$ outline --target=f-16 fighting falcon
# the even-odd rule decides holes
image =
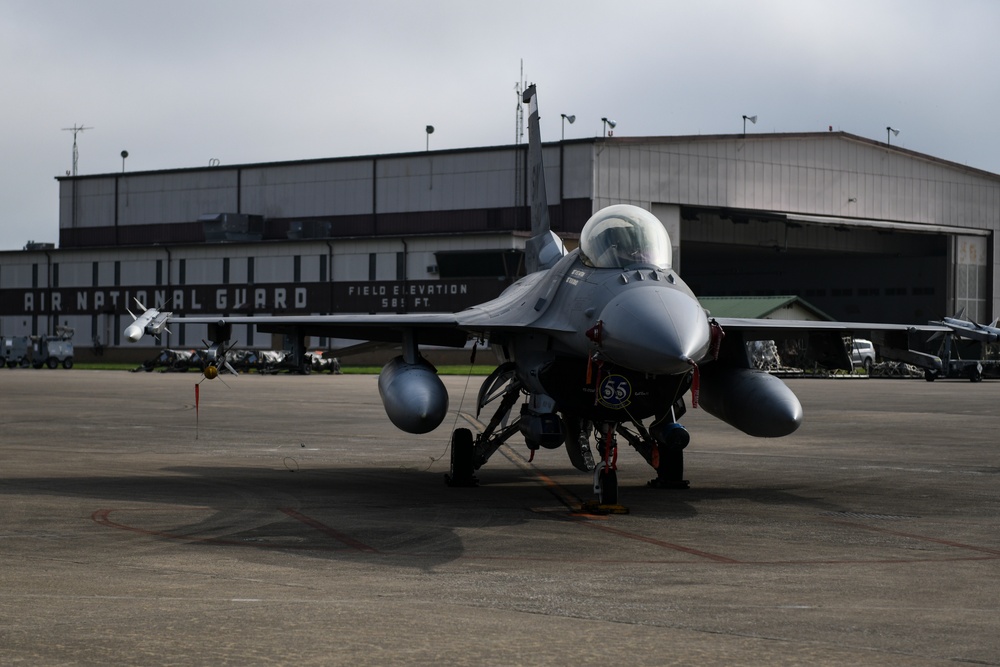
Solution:
[[[635,205],[613,205],[596,212],[583,227],[578,248],[569,253],[549,227],[535,85],[523,92],[530,111],[528,154],[532,232],[525,249],[526,274],[495,299],[453,314],[412,314],[225,317],[181,317],[149,307],[124,332],[134,342],[175,322],[207,324],[217,362],[206,371],[211,378],[224,366],[233,324],[253,323],[262,332],[286,334],[301,342],[307,336],[324,336],[398,344],[402,352],[382,368],[377,385],[387,414],[394,425],[408,433],[426,433],[440,426],[448,410],[449,396],[434,367],[421,355],[421,345],[463,347],[471,338],[491,345],[501,363],[485,381],[478,394],[477,417],[489,407],[493,414],[478,435],[459,427],[451,436],[450,486],[475,486],[477,472],[506,440],[520,432],[529,449],[564,447],[573,466],[594,476],[594,487],[601,504],[618,504],[617,464],[619,443],[624,440],[657,472],[650,486],[683,489],[683,453],[691,438],[680,422],[688,406],[702,409],[753,437],[781,437],[796,431],[804,415],[796,396],[780,379],[751,367],[747,343],[756,340],[804,339],[830,365],[851,368],[844,339],[856,334],[880,343],[883,355],[906,359],[911,327],[903,325],[712,318],[672,266],[672,246],[664,225],[648,211]],[[917,327],[923,331],[940,331],[943,327]]]

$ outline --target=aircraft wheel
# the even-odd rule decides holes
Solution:
[[[929,370],[925,370],[924,377],[924,379],[928,382],[933,382],[936,378],[936,373],[933,373],[935,372]]]
[[[599,497],[600,504],[605,505],[618,505],[618,489],[617,474],[615,470],[606,470],[602,468],[599,473],[600,492]]]
[[[463,487],[476,486],[478,482],[474,474],[475,469],[474,458],[474,443],[471,430],[464,428],[454,430],[451,442],[450,474],[446,475],[446,481],[449,486],[456,487]]]

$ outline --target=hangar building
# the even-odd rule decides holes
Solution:
[[[59,177],[59,248],[42,246],[0,253],[0,336],[52,333],[58,324],[75,327],[77,350],[119,350],[133,298],[184,314],[235,314],[451,311],[493,297],[520,274],[528,226],[526,145],[509,146],[111,174]],[[626,138],[600,137],[544,144],[545,177],[553,227],[570,246],[593,211],[614,203],[632,203],[652,211],[665,224],[674,245],[675,267],[701,296],[798,295],[836,319],[920,323],[962,309],[980,322],[1000,313],[996,240],[1000,224],[1000,176],[842,132]],[[163,345],[195,348],[207,334],[202,326],[175,329]],[[234,334],[244,346],[271,347],[271,338],[248,329]]]

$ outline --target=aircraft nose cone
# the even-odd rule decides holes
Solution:
[[[707,351],[710,339],[708,320],[703,309],[696,299],[677,289],[656,286],[629,289],[613,299],[602,310],[600,318],[603,322],[602,348],[605,355],[612,363],[658,375],[684,373],[690,368],[690,363],[699,361]]]

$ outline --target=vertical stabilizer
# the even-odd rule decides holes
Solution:
[[[528,157],[529,190],[531,206],[531,237],[527,242],[525,248],[525,265],[528,273],[550,268],[565,254],[564,246],[557,236],[551,232],[545,186],[539,119],[535,84],[531,84],[523,93],[523,102],[529,105],[528,127],[529,131]]]

